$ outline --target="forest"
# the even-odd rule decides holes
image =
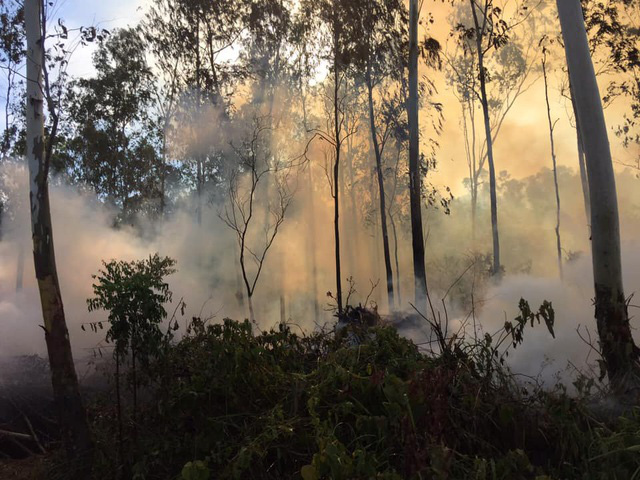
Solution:
[[[0,1],[0,479],[187,480],[232,479],[505,479],[640,479],[640,351],[636,329],[640,280],[640,6],[639,0],[7,0]]]

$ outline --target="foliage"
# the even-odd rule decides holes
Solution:
[[[168,173],[168,168],[160,160],[157,147],[159,130],[155,122],[152,106],[155,84],[150,68],[147,64],[143,40],[135,29],[122,29],[101,40],[93,57],[93,65],[96,70],[96,77],[74,81],[67,94],[68,109],[66,126],[56,160],[56,168],[65,172],[73,182],[91,186],[99,197],[109,204],[115,205],[121,210],[121,220],[130,220],[135,213],[147,211],[152,214],[158,208],[164,178]]]
[[[390,479],[435,478],[439,479],[630,478],[640,466],[636,451],[640,442],[638,412],[609,424],[595,420],[580,401],[570,398],[561,387],[546,392],[536,385],[518,383],[502,365],[497,342],[490,334],[472,343],[460,338],[448,339],[439,354],[426,354],[390,327],[353,326],[368,331],[354,347],[347,337],[318,332],[308,336],[295,335],[287,324],[256,335],[250,323],[229,320],[211,325],[195,317],[183,337],[152,368],[157,382],[145,407],[141,450],[147,453],[135,467],[141,478],[224,479],[340,479],[369,478]],[[99,426],[104,452],[109,450],[108,432],[112,425],[107,416]],[[524,325],[536,316],[524,303],[517,325]],[[110,479],[108,463],[96,476]],[[544,305],[538,313],[548,319],[549,305]],[[509,339],[509,333],[505,331],[498,338]]]
[[[95,297],[87,300],[89,311],[103,309],[109,312],[109,328],[106,333],[106,341],[115,343],[115,355],[126,355],[130,349],[134,349],[141,360],[148,360],[149,356],[158,351],[158,346],[165,336],[158,326],[168,316],[163,304],[170,302],[173,295],[163,277],[175,272],[175,260],[168,257],[161,258],[157,253],[145,260],[139,261],[117,261],[103,262],[104,269],[92,277],[97,281],[93,286]]]

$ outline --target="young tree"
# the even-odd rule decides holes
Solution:
[[[483,140],[476,127],[478,105],[482,109],[475,36],[471,26],[473,19],[468,7],[461,3],[452,18],[458,32],[454,54],[444,54],[447,66],[447,80],[454,88],[454,93],[460,104],[462,112],[462,123],[465,152],[469,171],[468,184],[470,194],[472,241],[475,248],[477,220],[478,194],[486,171],[488,153],[486,135]],[[484,68],[489,72],[486,86],[488,98],[492,146],[496,142],[505,120],[520,96],[524,94],[537,79],[531,74],[538,56],[534,39],[537,34],[535,22],[529,21],[526,28],[520,29],[520,34],[512,31],[507,43],[492,53],[483,57]]]
[[[227,204],[219,214],[220,218],[235,234],[239,248],[239,261],[243,280],[246,290],[250,321],[256,321],[253,306],[253,296],[262,272],[266,257],[279,231],[291,202],[293,194],[288,185],[288,175],[292,165],[286,165],[282,170],[275,170],[269,161],[270,156],[268,134],[269,126],[271,122],[263,117],[255,117],[246,139],[239,145],[232,145],[239,164],[231,166],[228,175]],[[275,192],[271,192],[275,198],[269,198],[269,188],[265,192],[264,181],[270,174],[277,183]],[[257,212],[259,204],[263,206],[266,212],[264,224],[260,224]]]
[[[500,10],[495,7],[492,0],[484,0],[479,3],[475,0],[469,0],[473,21],[472,28],[467,30],[475,42],[475,53],[477,57],[480,97],[482,107],[489,171],[492,234],[493,248],[493,266],[492,271],[494,275],[499,275],[501,271],[499,234],[497,210],[496,178],[493,147],[493,138],[490,119],[489,102],[487,91],[487,72],[485,64],[485,56],[491,49],[501,47],[506,41],[506,23],[494,20],[500,15]]]
[[[400,80],[399,75],[404,71],[403,56],[407,33],[407,15],[403,2],[395,1],[364,0],[357,3],[365,36],[357,51],[354,65],[357,75],[364,75],[364,83],[366,87],[369,127],[375,161],[378,189],[379,209],[389,310],[395,308],[394,287],[387,219],[387,197],[385,193],[383,159],[384,150],[392,131],[392,124],[384,116],[382,99],[376,102],[374,98],[375,91],[385,87],[393,88],[393,80]]]
[[[153,358],[158,356],[167,337],[160,328],[160,324],[168,316],[163,304],[171,301],[172,293],[164,278],[175,272],[175,260],[168,257],[161,258],[157,253],[145,260],[128,262],[113,260],[107,263],[103,261],[103,268],[93,278],[96,282],[93,286],[94,297],[87,299],[88,311],[103,310],[109,311],[109,327],[106,333],[106,343],[113,343],[115,347],[113,355],[116,362],[115,380],[116,384],[116,400],[119,435],[119,453],[121,462],[125,462],[123,434],[123,421],[121,404],[120,371],[122,363],[129,357],[131,361],[131,384],[133,408],[133,435],[134,447],[137,447],[138,380],[138,363],[145,369]],[[96,323],[90,323],[94,331],[98,330]],[[101,329],[103,323],[98,322]]]
[[[316,134],[331,146],[331,173],[327,170],[327,177],[330,184],[334,210],[334,225],[336,280],[336,296],[338,315],[342,315],[343,309],[340,233],[340,220],[341,162],[344,144],[355,132],[355,126],[346,124],[345,99],[347,98],[344,91],[348,76],[348,69],[352,62],[354,47],[362,37],[357,18],[357,10],[353,2],[346,0],[323,0],[318,2],[307,0],[302,5],[301,11],[306,20],[304,27],[305,34],[303,38],[314,40],[320,45],[322,58],[330,64],[331,93],[325,95],[325,110],[327,114],[327,125],[325,129],[312,129]]]
[[[615,180],[604,115],[594,67],[591,58],[580,0],[557,0],[557,8],[561,24],[566,56],[582,139],[583,138],[590,195],[592,243],[592,253],[595,293],[595,314],[602,353],[609,379],[613,387],[623,391],[640,385],[640,352],[632,337],[622,279],[618,207]]]
[[[56,111],[50,94],[49,83],[45,62],[46,17],[44,1],[40,0],[25,0],[25,24],[27,40],[27,136],[27,145],[25,154],[28,163],[30,179],[30,206],[35,270],[42,306],[45,335],[52,377],[52,384],[62,438],[69,458],[73,460],[88,460],[92,450],[92,442],[85,411],[80,394],[61,295],[55,258],[48,186],[48,176],[51,158],[51,151],[56,133]],[[47,143],[44,134],[44,107],[45,95],[54,124]]]
[[[551,110],[549,98],[547,68],[547,49],[543,39],[540,44],[542,45],[542,67],[544,86],[548,125],[549,129],[550,143],[555,194],[556,204],[556,224],[555,228],[557,252],[557,258],[560,277],[563,278],[562,247],[560,229],[560,214],[561,208],[559,191],[557,165],[554,138],[554,130],[557,122],[552,121]]]

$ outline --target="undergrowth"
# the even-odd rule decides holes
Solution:
[[[356,346],[347,336],[318,333],[307,336],[296,335],[286,324],[258,335],[249,322],[226,321],[211,326],[195,318],[182,340],[169,343],[146,370],[136,438],[127,437],[128,462],[118,462],[115,414],[110,401],[93,406],[92,415],[97,436],[96,478],[182,479],[187,480],[228,479],[556,479],[640,479],[640,414],[637,410],[608,424],[595,418],[578,397],[569,397],[561,386],[549,391],[516,382],[504,366],[494,338],[487,336],[471,343],[458,339],[443,340],[439,354],[424,354],[409,340],[403,338],[391,327],[369,327]],[[522,323],[535,320],[536,314],[527,309],[518,323],[505,329],[510,341],[522,341]]]

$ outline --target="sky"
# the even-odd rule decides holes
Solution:
[[[101,1],[91,0],[55,0],[51,16],[56,22],[58,18],[63,20],[66,26],[71,29],[77,28],[81,26],[94,26],[107,29],[106,30],[136,25],[143,16],[143,7],[147,0],[105,0]],[[91,55],[95,47],[89,46],[76,50],[70,61],[69,72],[75,76],[84,76],[90,74],[93,70],[91,63]]]

